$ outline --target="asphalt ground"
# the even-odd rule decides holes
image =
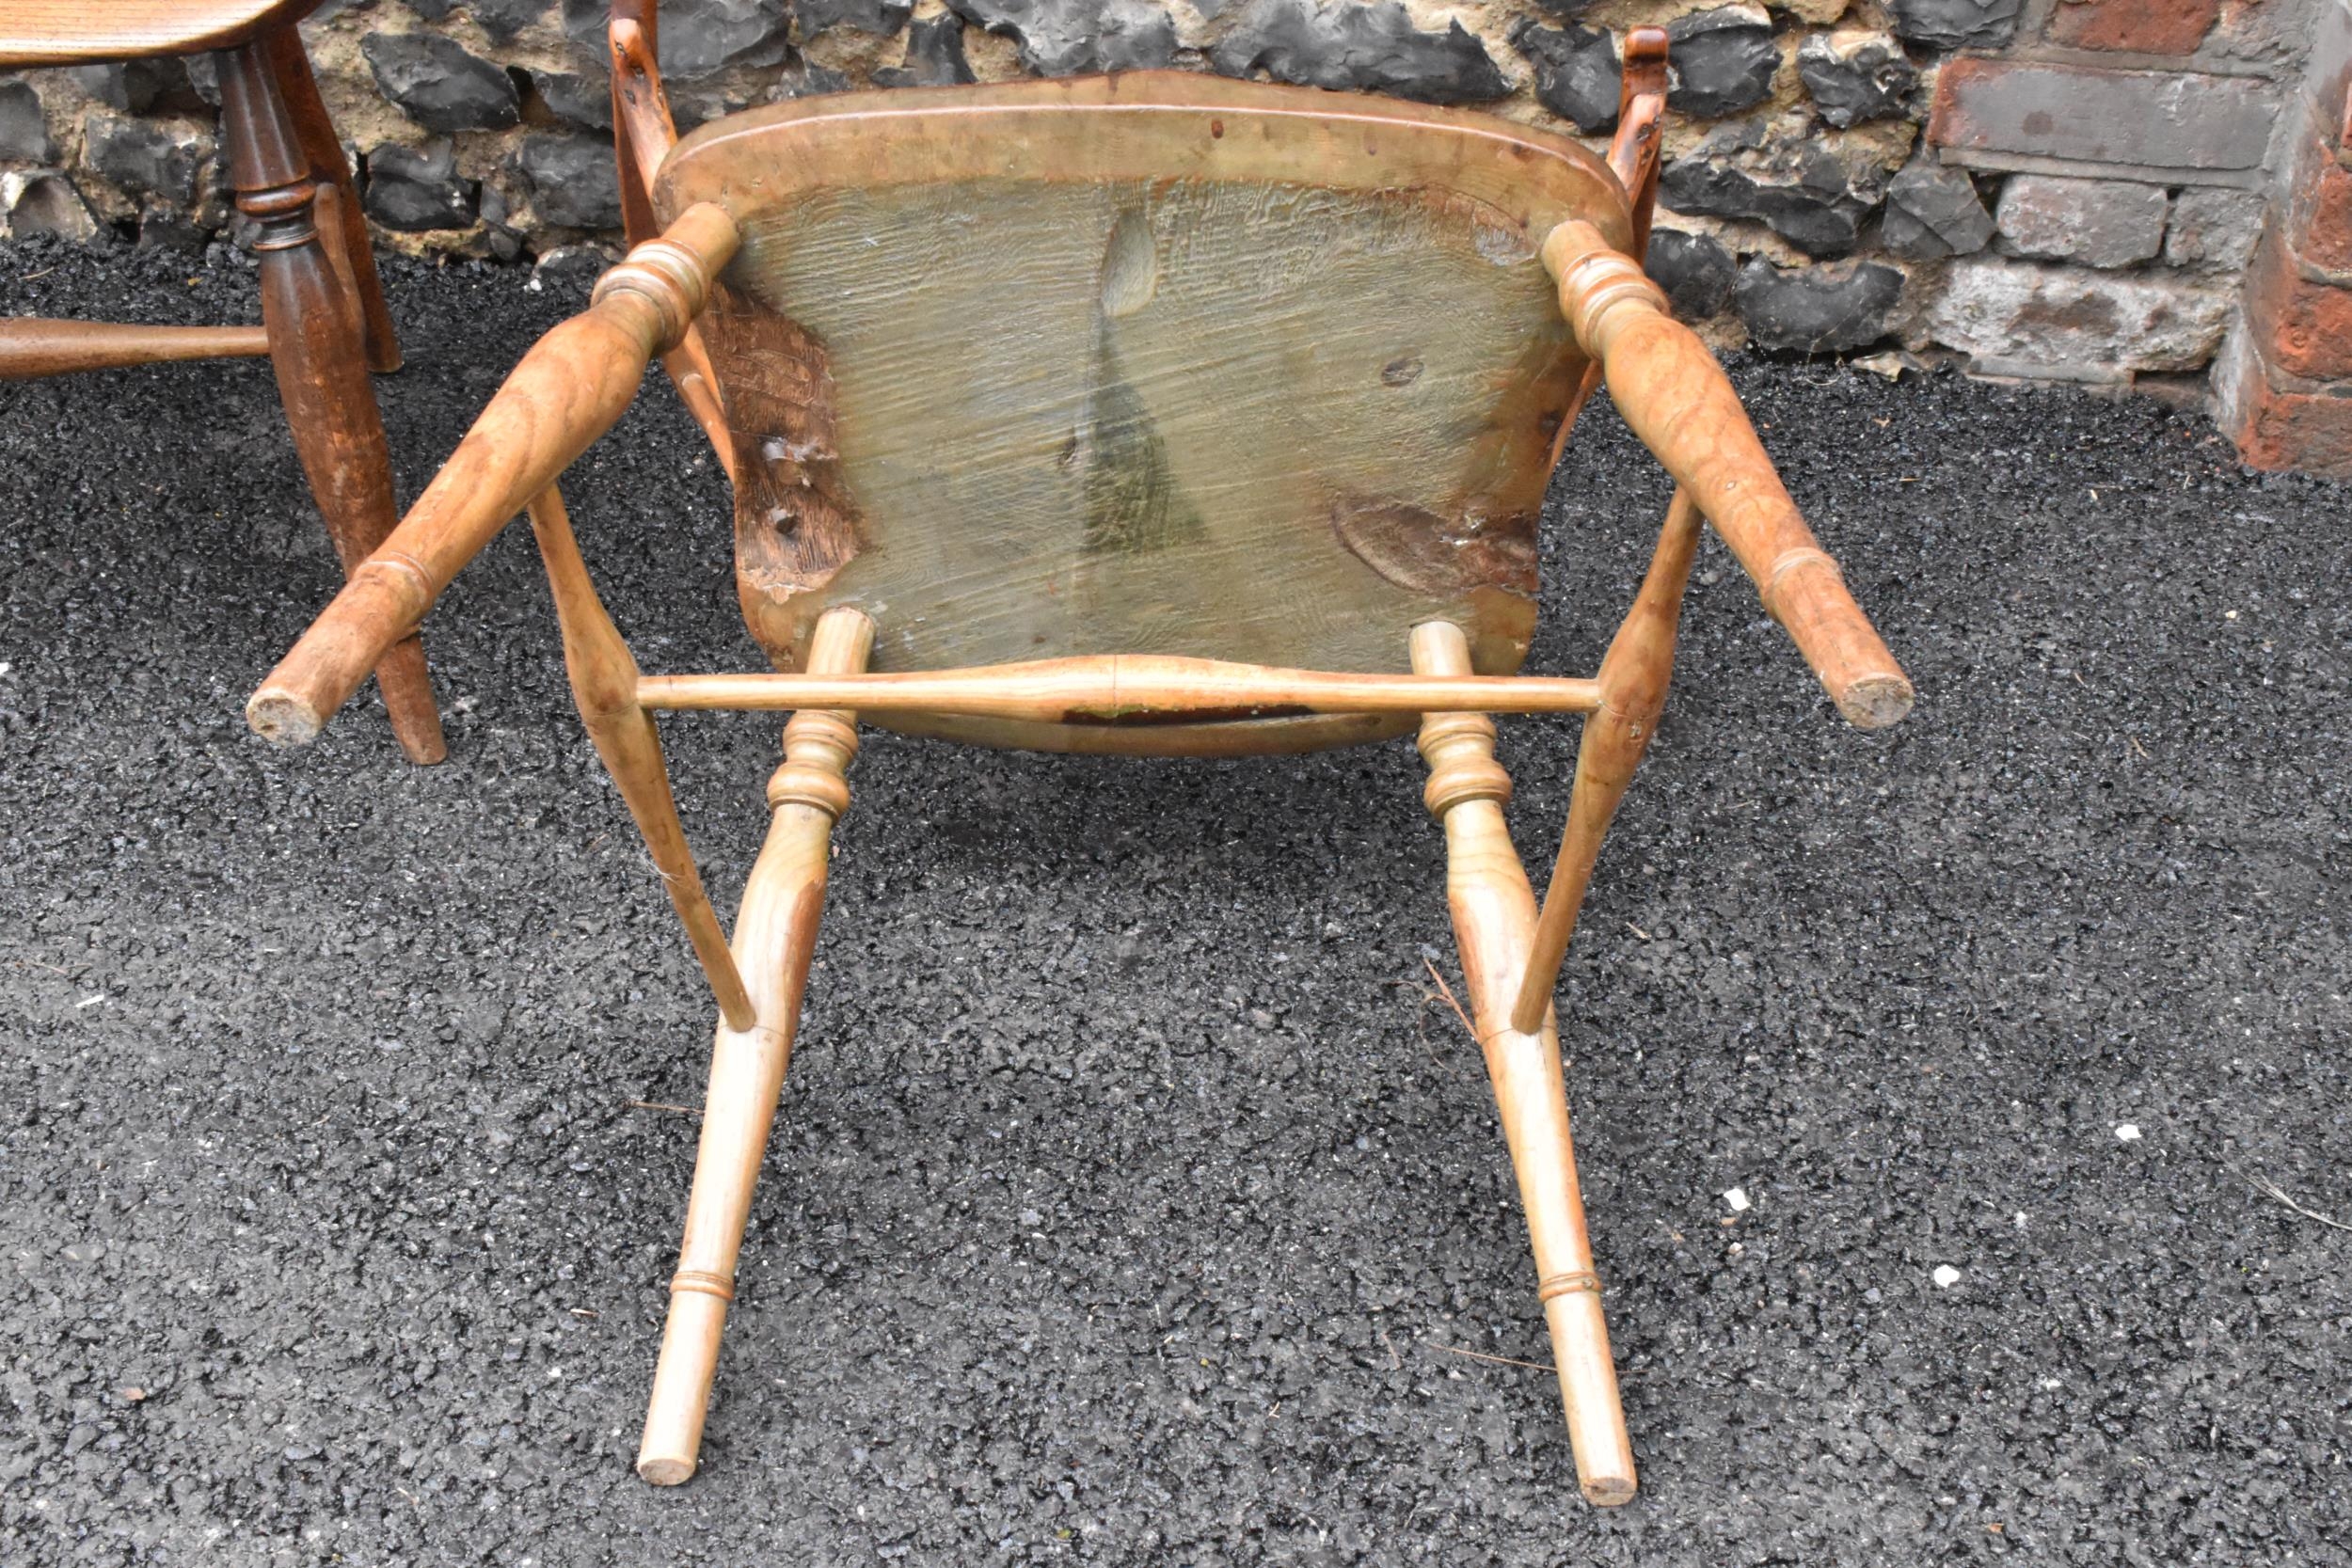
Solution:
[[[230,362],[0,387],[0,1560],[44,1563],[2352,1563],[2352,1070],[2347,1069],[2352,549],[2345,489],[2241,471],[2207,422],[2152,404],[1803,365],[1741,364],[1737,377],[1795,493],[1918,682],[1916,716],[1885,736],[1845,729],[1718,544],[1701,558],[1672,705],[1608,848],[1560,994],[1585,1186],[1644,1494],[1606,1513],[1577,1500],[1549,1357],[1514,1187],[1477,1053],[1429,981],[1454,970],[1440,852],[1409,743],[1295,759],[1160,764],[982,753],[870,733],[855,767],[803,1032],[756,1202],[701,1476],[660,1493],[630,1474],[696,1132],[712,1013],[653,874],[572,713],[534,556],[514,530],[456,584],[428,627],[453,757],[422,771],[400,760],[371,691],[311,751],[274,752],[244,732],[239,705],[337,580],[262,366]],[[724,482],[660,384],[567,483],[588,555],[648,669],[756,667],[734,604]],[[528,341],[584,302],[584,271],[387,268],[411,366],[379,384],[405,493],[412,496]],[[1606,409],[1594,412],[1561,470],[1547,534],[1542,672],[1587,673],[1644,563],[1666,487]],[[32,245],[0,250],[0,311],[179,321],[253,319],[246,261]],[[710,715],[667,725],[683,811],[725,913],[757,849],[775,722]],[[1522,853],[1546,862],[1567,800],[1574,721],[1504,721]]]

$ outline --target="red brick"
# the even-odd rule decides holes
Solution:
[[[2286,232],[2293,249],[2305,262],[2328,272],[2352,276],[2352,169],[2345,168],[2335,150],[2313,129],[2306,132],[2293,163],[2286,202]]]
[[[2251,343],[2234,336],[2215,373],[2216,419],[2248,465],[2264,469],[2298,469],[2338,479],[2352,479],[2352,383],[2298,383],[2268,370]]]
[[[2165,55],[2185,55],[2194,51],[2212,28],[2221,8],[2221,0],[2060,0],[2048,24],[2047,34],[2052,40],[2082,48]]]
[[[2296,376],[2317,379],[2352,377],[2352,289],[2306,277],[2290,245],[2275,230],[2266,234],[2248,275],[2244,309],[2249,331],[2269,365]]]
[[[2020,159],[2099,163],[2185,171],[2249,175],[2263,166],[2280,100],[2278,87],[2258,78],[2190,72],[2114,70],[2047,62],[1963,56],[1940,70],[1929,136],[1947,150],[1947,161],[1994,167],[2016,166]]]

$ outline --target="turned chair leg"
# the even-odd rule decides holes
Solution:
[[[774,816],[739,911],[732,948],[757,1017],[753,1028],[718,1027],[685,1231],[638,1460],[638,1474],[655,1485],[677,1485],[694,1474],[743,1229],[790,1053],[815,943],[827,878],[831,830],[850,800],[844,773],[858,742],[852,714],[813,709],[797,713],[785,728],[786,762],[767,786]],[[836,608],[818,620],[806,666],[810,673],[856,673],[866,665],[873,624],[855,610]]]
[[[360,200],[342,143],[322,100],[298,30],[289,25],[269,36],[265,44],[283,103],[315,177],[326,179],[318,202],[319,227],[338,271],[358,302],[369,367],[379,374],[400,371],[403,359],[381,285]]]
[[[1577,1176],[1555,1022],[1549,1012],[1535,1032],[1512,1029],[1508,1015],[1527,962],[1535,917],[1533,891],[1507,832],[1502,811],[1512,784],[1493,754],[1494,727],[1482,714],[1433,714],[1422,723],[1418,745],[1431,770],[1423,799],[1443,825],[1448,846],[1448,897],[1475,1027],[1489,1071],[1525,1210],[1581,1490],[1594,1504],[1623,1504],[1636,1494],[1636,1476],[1620,1402]],[[1459,626],[1439,621],[1414,628],[1411,664],[1418,674],[1470,673],[1467,642]]]
[[[346,574],[358,566],[391,531],[397,521],[386,442],[368,372],[363,309],[355,288],[345,285],[350,257],[331,258],[317,225],[318,181],[282,101],[269,44],[254,41],[221,55],[223,119],[238,208],[257,223],[263,315],[281,396],[299,456]],[[395,735],[410,760],[423,765],[442,760],[446,748],[419,637],[413,632],[388,651],[375,672]]]

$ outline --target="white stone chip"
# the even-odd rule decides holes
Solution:
[[[1949,1288],[1963,1278],[1962,1270],[1947,1264],[1937,1266],[1931,1276],[1935,1284],[1940,1288]]]
[[[2141,1137],[2141,1129],[2135,1123],[2126,1122],[2116,1126],[2114,1132],[2116,1138],[2122,1142],[2130,1142],[2138,1141]]]
[[[1747,1212],[1752,1206],[1751,1202],[1743,1188],[1734,1186],[1721,1195],[1727,1205],[1734,1212]]]

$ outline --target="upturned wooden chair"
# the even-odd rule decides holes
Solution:
[[[196,328],[0,318],[0,380],[211,357],[270,356],[302,466],[344,569],[353,569],[387,539],[397,519],[387,447],[369,372],[396,372],[402,361],[348,166],[316,86],[295,24],[322,0],[0,0],[0,69],[93,64],[131,58],[218,52],[222,136],[238,209],[256,225],[263,325]],[[447,752],[420,639],[412,631],[386,648],[375,671],[396,738],[411,761],[430,765]]]
[[[591,308],[531,349],[415,508],[249,702],[253,727],[278,740],[307,740],[509,516],[527,508],[546,563],[580,710],[663,877],[721,1012],[696,1170],[638,1468],[663,1485],[693,1473],[747,1211],[795,1032],[859,721],[978,744],[1150,755],[1282,752],[1420,733],[1469,996],[1521,1190],[1581,1489],[1596,1503],[1624,1503],[1636,1486],[1575,1170],[1551,994],[1603,833],[1659,720],[1701,520],[1712,520],[1851,722],[1876,728],[1906,713],[1912,689],[1791,503],[1721,370],[1641,272],[1664,86],[1664,34],[1630,37],[1624,123],[1606,164],[1566,140],[1475,114],[1193,75],[1160,73],[826,97],[732,115],[675,142],[653,59],[651,7],[623,6],[611,33],[622,164],[637,246],[599,282]],[[643,675],[597,598],[554,481],[627,408],[658,353],[729,468],[742,609],[778,673]],[[1678,483],[1645,578],[1593,679],[1514,677],[1535,624],[1535,526],[1549,474],[1580,405],[1598,379]],[[789,711],[769,831],[728,939],[703,889],[674,806],[652,715],[707,708]],[[1490,712],[1584,714],[1568,823],[1540,912],[1506,829]]]

